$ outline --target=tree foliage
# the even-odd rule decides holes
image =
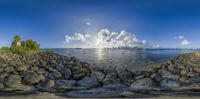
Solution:
[[[20,36],[18,35],[13,38],[13,43],[12,41],[11,47],[2,47],[1,49],[1,53],[9,53],[20,54],[25,55],[23,54],[28,54],[40,51],[40,46],[36,41],[32,40],[27,40],[25,41],[21,40]]]

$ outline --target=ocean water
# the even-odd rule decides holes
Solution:
[[[134,70],[144,70],[150,68],[153,64],[157,64],[162,62],[179,55],[185,53],[195,52],[200,51],[200,50],[170,50],[164,49],[166,50],[150,49],[143,50],[129,49],[50,49],[53,51],[59,54],[67,56],[73,56],[77,58],[87,62],[93,65],[94,66],[107,67],[126,68]]]

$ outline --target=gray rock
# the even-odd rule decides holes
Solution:
[[[61,73],[57,71],[54,71],[48,74],[48,76],[49,79],[58,79],[62,77],[62,74]]]
[[[14,68],[10,66],[7,67],[6,68],[5,66],[4,71],[10,73],[8,72],[13,72],[14,70]]]
[[[36,66],[32,66],[31,69],[31,70],[36,71],[40,70],[38,69],[40,68]]]
[[[161,74],[163,78],[172,79],[179,79],[180,77],[180,75],[174,74],[166,70],[162,70],[161,73]]]
[[[27,73],[27,74],[24,78],[24,82],[28,84],[36,84],[40,82],[45,80],[45,77],[42,75],[35,73]]]
[[[78,82],[78,86],[82,86],[88,88],[97,87],[99,84],[98,79],[97,81],[96,77],[92,76],[90,77],[85,77],[79,81]]]
[[[78,80],[79,80],[86,76],[90,74],[90,71],[84,68],[81,69],[80,67],[78,70],[73,71],[73,77],[72,75],[73,79]]]
[[[20,66],[16,66],[16,71],[20,72],[27,71],[28,67],[24,65],[18,65]]]
[[[70,79],[72,75],[72,73],[70,69],[64,68],[65,69],[61,70],[61,74],[62,73],[64,78],[66,79]]]
[[[120,78],[121,79],[125,82],[126,82],[133,79],[133,75],[132,72],[126,69],[124,70],[119,70],[117,71],[118,75]]]
[[[124,84],[120,83],[115,83],[111,84],[103,85],[103,88],[113,90],[120,90],[128,88],[128,86]]]
[[[3,89],[5,87],[3,83],[0,83],[0,89]]]
[[[50,92],[54,91],[53,86],[54,88],[55,84],[54,80],[47,80],[46,82],[40,83],[40,84],[36,86],[40,91],[45,91]]]
[[[95,76],[98,81],[98,82],[102,82],[105,76],[106,75],[102,73],[97,71],[93,71],[95,72],[92,72],[91,76]]]
[[[5,81],[5,85],[12,88],[15,87],[19,86],[20,84],[21,86],[21,77],[18,75],[9,75],[7,79]]]
[[[181,85],[181,82],[177,80],[171,79],[166,79],[160,82],[160,84],[161,88],[165,90],[172,89],[178,87],[182,86]]]
[[[139,80],[138,80],[132,83],[130,87],[129,86],[130,90],[134,91],[141,90],[152,90],[156,88],[155,83],[151,78],[147,78]]]
[[[76,81],[74,80],[70,80],[58,79],[60,80],[56,80],[56,85],[59,86],[63,86],[72,87],[76,85]]]

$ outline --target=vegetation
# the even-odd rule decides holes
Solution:
[[[10,47],[2,47],[0,51],[2,52],[0,53],[10,53],[19,54],[23,55],[32,53],[40,51],[40,46],[36,41],[32,40],[27,40],[25,41],[21,40],[20,36],[18,35],[14,37],[13,40],[13,41]]]

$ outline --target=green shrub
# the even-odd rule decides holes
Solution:
[[[24,55],[26,54],[30,54],[35,52],[39,52],[40,50],[40,45],[35,41],[31,40],[27,40],[25,41],[21,40],[20,36],[15,36],[13,39],[13,41],[10,48],[8,47],[2,47],[1,50],[2,53],[11,53]]]
[[[0,50],[1,53],[5,53],[6,54],[11,53],[11,51],[9,47],[2,47]]]

